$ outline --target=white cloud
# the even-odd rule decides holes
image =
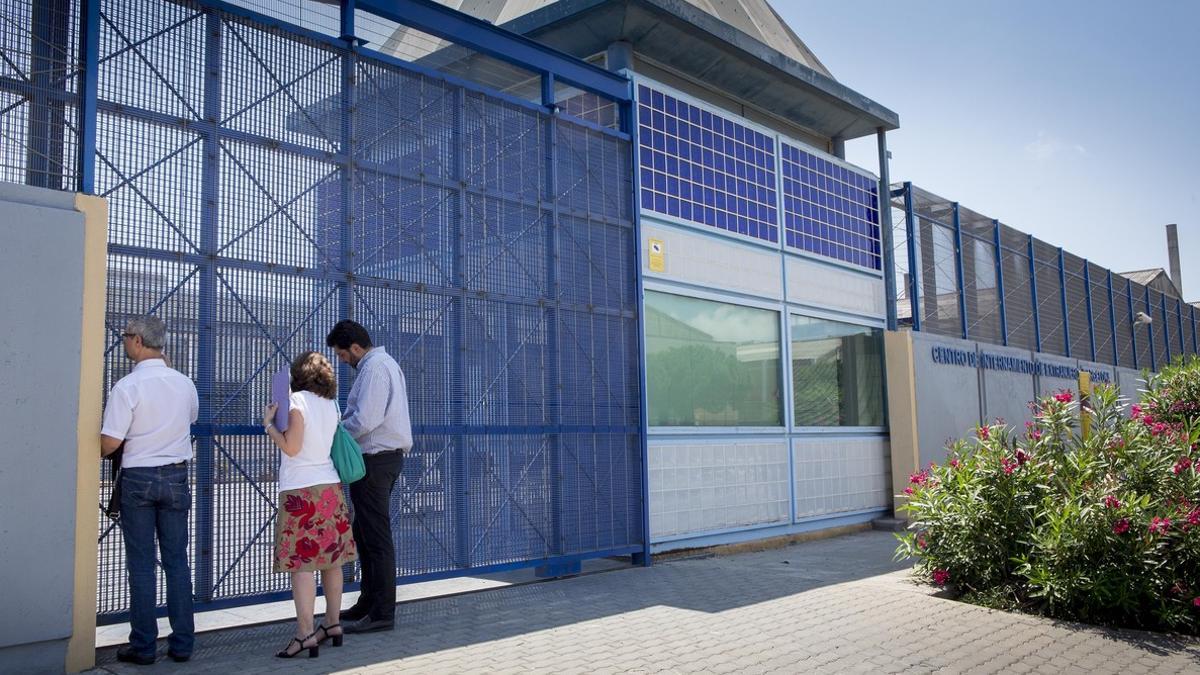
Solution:
[[[1025,154],[1036,161],[1047,161],[1055,158],[1066,152],[1072,152],[1081,156],[1086,155],[1087,151],[1083,145],[1068,143],[1055,136],[1048,134],[1044,131],[1039,131],[1036,139],[1024,146]]]

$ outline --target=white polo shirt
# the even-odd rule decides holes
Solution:
[[[186,376],[167,366],[162,359],[147,359],[135,365],[131,372],[116,383],[110,393],[104,416],[101,434],[126,441],[122,457],[122,467],[156,467],[189,460],[193,457],[190,427],[198,418],[198,395],[194,383]]]

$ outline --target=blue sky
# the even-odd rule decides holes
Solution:
[[[892,181],[910,180],[928,190],[1117,271],[1167,266],[1164,224],[1179,223],[1185,299],[1200,300],[1200,50],[1200,2],[1156,0],[1143,3],[1087,2],[916,1],[912,2],[771,0],[773,6],[839,81],[899,113],[902,129],[889,134]],[[849,143],[848,160],[869,168],[878,167],[874,138]]]

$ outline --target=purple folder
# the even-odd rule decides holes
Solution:
[[[290,408],[290,369],[285,366],[273,375],[271,385],[271,402],[277,405],[274,424],[281,433],[287,430]]]

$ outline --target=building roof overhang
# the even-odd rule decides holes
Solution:
[[[852,139],[875,134],[878,128],[893,130],[899,127],[898,114],[825,75],[786,56],[683,0],[560,0],[503,24],[503,28],[525,35],[554,48],[582,58],[605,51],[613,42],[625,41],[632,45],[635,53],[734,98],[830,138]]]

